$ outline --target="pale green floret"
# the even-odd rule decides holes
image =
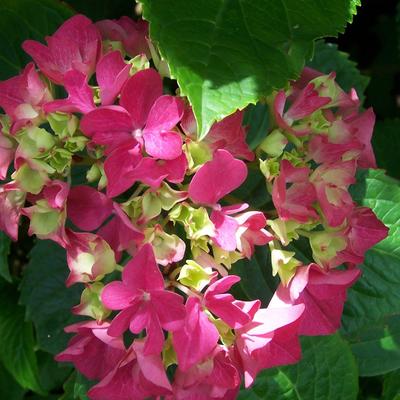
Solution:
[[[161,206],[163,210],[169,211],[175,205],[179,202],[184,200],[187,196],[187,194],[175,190],[171,188],[168,184],[164,182],[161,187],[157,192],[159,196],[161,202]]]
[[[212,268],[208,267],[204,268],[193,260],[187,260],[185,265],[181,269],[178,279],[183,285],[194,288],[195,290],[199,291],[203,290],[205,286],[209,284],[213,274]]]
[[[81,297],[80,305],[74,308],[79,315],[83,315],[91,317],[98,321],[102,321],[108,317],[112,312],[104,306],[101,301],[101,292],[104,288],[104,284],[100,282],[96,282],[89,285],[83,290]]]
[[[148,191],[142,196],[142,215],[148,220],[152,219],[156,217],[161,213],[162,205],[161,201],[156,192]]]
[[[283,285],[286,286],[288,285],[295,274],[297,269],[302,263],[294,257],[296,252],[287,251],[276,248],[272,248],[271,253],[271,260],[273,276],[278,274]]]
[[[266,137],[260,145],[259,148],[272,157],[279,157],[282,153],[284,149],[288,142],[288,141],[285,135],[283,135],[279,129],[275,129]]]
[[[186,154],[188,161],[189,169],[194,172],[198,169],[204,164],[212,159],[212,153],[208,145],[204,142],[198,142],[190,140],[185,144],[186,150]]]
[[[269,158],[265,160],[259,160],[260,164],[260,170],[265,177],[267,181],[271,181],[272,180],[277,176],[279,175],[280,165],[278,159],[274,158]]]
[[[32,127],[25,130],[18,136],[19,144],[19,148],[24,155],[29,159],[36,158],[42,158],[48,155],[49,150],[56,144],[55,139],[53,135],[44,129],[36,127]]]
[[[311,232],[309,238],[314,260],[319,264],[324,265],[335,258],[338,252],[344,250],[347,246],[346,239],[337,232],[323,232]]]
[[[30,218],[30,226],[32,231],[37,235],[48,235],[56,231],[60,224],[60,220],[62,217],[60,211],[52,209],[46,200],[38,200],[34,206],[34,211]]]
[[[134,75],[136,72],[150,68],[150,64],[148,59],[146,55],[144,54],[140,54],[129,60],[129,62],[127,63],[131,64],[130,75]]]
[[[55,112],[57,113],[52,113],[47,116],[47,121],[49,122],[50,126],[56,135],[61,139],[70,138],[68,137],[73,137],[77,129],[78,129],[79,121],[77,117],[71,114],[67,114],[61,113]]]
[[[16,181],[21,189],[27,192],[34,194],[38,194],[42,189],[44,185],[48,179],[47,173],[45,171],[32,169],[26,164],[24,164],[16,171],[12,174],[12,178]]]
[[[215,232],[214,226],[209,217],[207,210],[203,207],[197,208],[197,209],[192,207],[187,204],[179,204],[170,211],[169,216],[172,221],[181,223],[183,225],[189,239],[197,240],[205,236],[213,236]]]
[[[276,219],[274,220],[268,220],[267,223],[272,229],[274,233],[279,239],[284,246],[288,245],[292,240],[296,240],[300,237],[296,230],[303,226],[296,221],[292,220],[284,221],[280,219]]]

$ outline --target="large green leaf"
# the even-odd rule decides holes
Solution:
[[[18,293],[15,287],[2,281],[0,285],[0,359],[7,370],[22,387],[28,389],[41,393],[43,392],[39,380],[38,369],[36,357],[34,350],[35,343],[32,324],[24,321],[24,308],[17,304],[18,298]]]
[[[393,316],[365,330],[358,333],[357,338],[353,338],[353,342],[351,346],[352,351],[357,361],[359,369],[360,376],[371,376],[380,375],[400,368],[400,316]]]
[[[346,22],[350,21],[360,0],[332,0],[328,1],[290,0],[141,0],[143,4],[143,15],[150,23],[150,36],[158,45],[161,53],[169,64],[172,76],[178,80],[182,95],[188,96],[197,119],[199,135],[201,138],[205,136],[213,122],[251,103],[256,103],[260,98],[269,94],[272,89],[285,87],[289,79],[296,78],[304,64],[304,60],[312,54],[313,40],[325,36],[336,36],[338,32],[343,32]]]
[[[285,400],[353,400],[357,399],[358,385],[357,367],[348,345],[339,335],[335,334],[327,337],[306,337],[302,338],[303,359],[296,365],[265,370],[260,374],[252,388],[242,391],[238,400],[255,400],[262,399]]]
[[[386,176],[382,170],[368,170],[360,174],[358,183],[353,190],[353,198],[360,204],[370,207],[376,214],[390,229],[389,236],[383,241],[367,252],[364,263],[361,267],[363,274],[356,284],[348,292],[348,300],[345,306],[343,320],[344,331],[348,334],[355,333],[361,328],[370,326],[390,315],[400,314],[400,245],[399,241],[400,233],[400,185],[398,181]]]
[[[378,121],[376,124],[372,142],[377,161],[377,165],[381,168],[385,169],[390,176],[400,178],[400,164],[398,161],[398,157],[400,146],[400,119],[388,119],[383,121]]]
[[[343,89],[348,92],[350,89],[355,88],[362,102],[364,99],[364,94],[369,82],[369,78],[361,74],[357,67],[356,63],[350,59],[348,54],[338,50],[337,44],[327,43],[319,40],[316,44],[313,58],[307,65],[315,69],[327,74],[334,71],[336,74],[336,80]]]
[[[29,57],[21,48],[22,42],[27,39],[32,39],[43,41],[45,36],[51,34],[61,25],[64,20],[73,15],[73,11],[59,1],[53,0],[1,0],[0,5],[0,79],[6,79],[14,75],[18,74],[27,62],[31,61]]]
[[[384,379],[383,392],[383,400],[400,400],[400,370],[398,370],[386,375]]]
[[[26,306],[26,318],[34,323],[36,330],[39,347],[44,350],[54,354],[64,349],[68,339],[68,335],[63,332],[65,326],[77,320],[71,313],[71,307],[79,303],[80,293],[82,289],[80,285],[75,285],[71,288],[67,289],[65,286],[65,281],[69,271],[66,262],[65,251],[55,243],[50,241],[39,241],[32,250],[30,261],[25,269],[21,286],[21,293],[20,302]]]
[[[9,270],[8,257],[10,250],[10,245],[11,241],[9,237],[3,232],[0,232],[0,276],[4,278],[7,282],[12,282],[12,278]]]
[[[0,398],[10,400],[21,400],[24,396],[25,391],[14,379],[4,367],[0,362]]]

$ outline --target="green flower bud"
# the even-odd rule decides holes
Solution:
[[[177,279],[185,286],[191,287],[198,291],[203,290],[205,286],[209,285],[210,282],[214,275],[212,268],[208,267],[204,268],[193,260],[187,260],[185,265],[183,266]]]
[[[273,276],[279,274],[281,281],[284,286],[288,285],[295,274],[297,269],[302,263],[293,256],[295,256],[295,252],[286,251],[278,249],[273,248],[271,251],[271,260]]]
[[[275,157],[279,157],[282,153],[284,149],[288,142],[287,138],[283,135],[279,129],[275,129],[270,133],[268,135],[259,146],[262,150],[270,156]]]
[[[111,314],[111,310],[107,309],[101,302],[101,292],[104,288],[104,284],[100,282],[96,282],[92,284],[87,284],[86,288],[82,292],[80,304],[72,308],[74,314],[85,316],[89,316],[99,322],[104,320]]]

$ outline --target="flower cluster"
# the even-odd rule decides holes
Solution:
[[[242,379],[248,387],[261,369],[298,362],[301,355],[298,335],[326,335],[338,329],[347,289],[361,274],[357,267],[368,249],[387,235],[387,230],[370,209],[355,205],[348,190],[357,168],[376,167],[370,143],[374,122],[372,109],[360,113],[356,92],[344,93],[336,83],[334,74],[326,76],[306,68],[298,81],[268,98],[274,124],[254,153],[246,143],[246,129],[242,126],[243,112],[239,111],[214,124],[203,142],[197,140],[196,123],[187,99],[165,92],[162,75],[169,72],[148,38],[148,24],[125,17],[94,23],[79,14],[68,20],[43,44],[28,39],[22,46],[35,62],[27,65],[20,75],[0,83],[0,105],[5,113],[0,120],[0,228],[16,241],[21,218],[29,218],[29,235],[55,241],[66,250],[69,275],[65,285],[84,284],[81,301],[71,312],[86,319],[65,329],[74,335],[66,349],[55,358],[72,363],[84,376],[99,382],[87,393],[92,400],[163,398],[170,399],[236,399]],[[279,276],[281,282],[269,304],[235,298],[229,291],[241,278],[229,272],[237,260],[253,257],[256,246],[270,246],[272,273]],[[230,194],[247,180],[248,162],[263,173],[276,210],[269,214],[233,200]],[[315,261],[305,266],[297,257],[292,243],[306,239]],[[66,89],[64,98],[55,98],[60,89]]]

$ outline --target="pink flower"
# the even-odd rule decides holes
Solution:
[[[108,333],[112,336],[118,336],[129,328],[132,333],[139,333],[146,328],[147,337],[144,351],[144,355],[156,354],[161,352],[164,341],[164,335],[162,329],[169,331],[175,331],[182,326],[185,315],[182,296],[164,289],[164,279],[156,263],[151,245],[145,244],[125,267],[122,273],[122,281],[115,281],[105,286],[101,294],[102,301],[106,307],[112,310],[122,310],[111,323]]]
[[[41,112],[43,104],[51,100],[51,95],[46,85],[40,78],[33,63],[29,63],[25,68],[20,75],[11,78],[0,83],[0,107],[4,109],[5,113],[10,116],[12,125],[10,130],[13,134],[28,124],[34,124],[42,121]]]
[[[344,271],[340,270],[334,270],[324,271],[316,264],[310,264],[309,266],[299,267],[293,279],[287,287],[280,285],[271,301],[270,306],[275,307],[280,307],[304,304],[305,307],[299,330],[299,335],[328,335],[334,333],[339,327],[347,290],[358,278],[361,271],[355,268]]]
[[[153,69],[147,69],[138,72],[127,81],[121,93],[120,106],[112,106],[102,107],[84,116],[81,123],[81,128],[84,133],[92,138],[95,143],[110,146],[109,149],[115,149],[118,145],[135,138],[138,142],[143,143],[146,151],[151,157],[167,160],[171,160],[180,156],[182,152],[182,139],[178,133],[172,130],[180,120],[183,114],[183,102],[178,98],[168,95],[162,96],[162,81],[160,75]]]
[[[116,264],[114,253],[106,241],[99,236],[95,234],[83,232],[81,233],[68,231],[68,236],[69,242],[66,247],[67,253],[67,260],[70,273],[66,282],[67,287],[78,282],[89,282],[101,279],[107,274],[115,270]]]
[[[303,126],[299,128],[292,127],[293,122],[301,119],[312,114],[315,111],[330,103],[332,98],[328,97],[321,97],[315,89],[315,85],[313,83],[309,83],[299,92],[293,103],[285,113],[284,112],[286,101],[286,95],[283,90],[279,92],[274,99],[273,110],[275,121],[280,128],[298,136],[303,136],[309,134],[312,130],[308,127]]]
[[[102,105],[104,106],[113,104],[115,99],[119,94],[123,86],[130,76],[131,65],[126,63],[123,58],[120,51],[113,51],[103,56],[98,63],[96,69],[96,79],[100,88],[100,96]]]
[[[96,24],[102,35],[103,39],[113,41],[121,41],[126,52],[132,57],[141,54],[145,54],[150,59],[150,53],[147,41],[148,33],[148,24],[146,21],[142,20],[135,21],[128,17],[124,16],[117,20],[102,20],[96,23]]]
[[[388,236],[388,229],[375,215],[372,210],[366,207],[355,207],[349,218],[348,228],[343,232],[347,236],[348,244],[347,248],[340,253],[337,257],[343,262],[350,262],[356,264],[363,263],[365,254],[368,250]]]
[[[246,130],[242,125],[244,112],[238,111],[214,124],[203,141],[208,144],[211,151],[222,149],[229,151],[234,157],[242,158],[251,161],[254,159],[254,154],[250,149],[246,142]],[[197,128],[195,118],[193,113],[191,107],[187,107],[181,122],[181,126],[185,133],[195,141],[197,137]]]
[[[160,354],[146,355],[144,351],[145,344],[141,341],[135,340],[124,359],[99,383],[90,389],[87,396],[92,400],[121,400],[144,399],[155,396],[164,396],[171,393],[172,389],[165,372]]]
[[[44,105],[43,108],[46,113],[61,112],[71,113],[76,112],[84,114],[89,112],[96,108],[93,99],[93,92],[91,88],[87,83],[87,78],[83,73],[76,70],[70,70],[64,74],[64,86],[68,93],[68,98],[52,101]]]
[[[310,168],[306,167],[294,167],[289,161],[284,159],[281,163],[279,176],[274,180],[272,195],[273,202],[278,212],[280,218],[285,221],[291,219],[295,220],[302,223],[306,223],[311,219],[318,219],[318,215],[313,207],[313,205],[316,200],[316,193],[314,187],[309,181]],[[292,184],[288,189],[287,186],[288,183]]]
[[[245,302],[246,306],[244,308],[244,302],[236,300],[231,294],[227,293],[234,284],[240,281],[240,277],[233,275],[229,275],[211,284],[205,292],[203,301],[206,308],[220,318],[232,328],[237,329],[242,327],[251,321],[255,311],[259,309],[261,302],[258,300],[251,302]]]
[[[18,227],[21,214],[21,210],[25,202],[26,193],[20,190],[14,182],[10,182],[0,187],[0,230],[4,232],[14,240],[16,241],[18,238]]]
[[[57,84],[64,84],[64,79],[67,72],[74,70],[81,72],[87,79],[91,76],[95,70],[96,64],[101,54],[101,37],[98,30],[91,20],[82,15],[75,15],[69,19],[51,36],[46,38],[48,46],[33,40],[27,40],[23,43],[22,47],[34,60],[44,74]]]
[[[175,373],[173,386],[174,392],[173,396],[167,397],[167,400],[212,400],[216,399],[231,400],[236,399],[240,386],[241,377],[239,371],[233,362],[228,352],[221,346],[217,346],[207,359],[200,363],[193,366],[186,371],[181,370],[179,366]]]
[[[57,355],[55,359],[60,362],[72,362],[77,370],[90,379],[103,379],[122,359],[126,353],[122,337],[111,337],[106,333],[110,323],[106,322],[98,324],[93,320],[88,322],[80,322],[69,326],[64,329],[68,333],[77,333],[69,342],[67,349]]]
[[[355,175],[356,165],[355,161],[348,161],[344,162],[338,162],[334,164],[322,164],[312,173],[311,180],[315,188],[318,201],[329,226],[336,227],[341,225],[351,212],[354,206],[350,193],[348,191],[348,187],[355,182]]]
[[[236,347],[244,372],[245,386],[248,387],[252,384],[258,372],[263,369],[288,364],[296,363],[300,359],[301,351],[298,336],[298,327],[300,322],[300,318],[304,310],[304,305],[300,304],[292,307],[275,307],[270,304],[267,308],[259,309],[255,314],[251,322],[236,331]]]
[[[211,206],[215,205],[218,201],[238,187],[245,181],[247,174],[247,168],[244,162],[236,159],[226,150],[216,150],[211,161],[206,162],[196,173],[192,179],[189,186],[189,196],[193,201],[197,203]]]
[[[92,231],[96,229],[110,216],[113,211],[113,202],[104,194],[89,186],[80,185],[71,187],[70,191],[69,191],[67,203],[68,217],[79,229],[86,231]]]
[[[194,365],[203,361],[211,352],[216,346],[219,338],[219,334],[215,326],[209,320],[207,316],[202,309],[199,299],[193,297],[189,297],[186,302],[186,318],[183,325],[173,333],[173,344],[178,360],[179,370],[186,371]]]

